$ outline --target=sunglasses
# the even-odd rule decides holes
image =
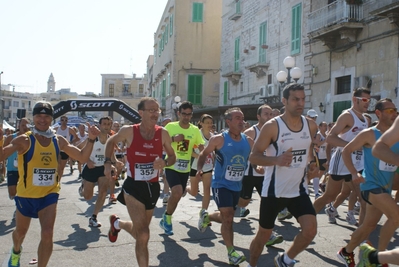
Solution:
[[[359,100],[360,100],[365,103],[367,103],[371,101],[371,99],[370,98],[360,97],[354,97]]]
[[[397,112],[397,108],[387,108],[385,109],[381,109],[381,111],[383,111],[387,113],[388,114],[396,114]]]

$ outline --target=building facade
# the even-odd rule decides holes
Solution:
[[[154,35],[154,52],[151,82],[151,95],[159,100],[164,116],[176,119],[176,114],[172,106],[175,102],[175,97],[179,96],[182,101],[187,100],[193,103],[195,107],[194,121],[198,119],[203,110],[217,106],[219,94],[221,26],[221,20],[222,0],[169,0],[167,4],[157,29]]]
[[[142,97],[148,96],[147,87],[148,86],[147,75],[145,75],[142,77],[137,77],[135,73],[133,76],[124,74],[101,74],[102,78],[102,82],[101,95],[102,98],[115,98],[124,102],[134,109],[136,110],[139,102]],[[110,111],[103,114],[110,116],[115,120],[119,121],[125,124],[130,122],[124,119],[120,114]]]
[[[397,106],[399,105],[398,92],[398,70],[399,18],[399,0],[374,0],[352,1],[348,0],[324,1],[312,0],[311,11],[307,16],[308,24],[307,34],[309,38],[307,46],[308,52],[305,57],[312,71],[311,77],[305,82],[309,84],[312,92],[311,99],[311,106],[319,111],[319,120],[334,121],[343,110],[351,106],[351,98],[353,89],[361,86],[371,88],[372,101],[369,108],[370,112],[374,111],[374,105],[378,99],[388,97],[392,99]]]
[[[220,76],[221,84],[219,99],[219,105],[222,112],[231,106],[239,106],[243,109],[246,119],[256,121],[256,111],[259,106],[265,103],[269,104],[272,108],[281,108],[281,85],[276,78],[276,74],[282,70],[286,71],[282,61],[288,56],[294,57],[295,65],[301,69],[303,73],[298,82],[302,83],[308,74],[303,57],[307,52],[304,45],[307,41],[306,20],[303,19],[305,14],[309,12],[309,1],[293,0],[282,1],[278,0],[263,1],[259,0],[223,0],[221,64],[222,68]],[[309,103],[310,90],[308,85],[306,88],[307,100],[306,108],[310,108]]]

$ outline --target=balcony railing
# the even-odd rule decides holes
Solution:
[[[344,0],[339,0],[332,3],[309,14],[308,17],[308,33],[312,32],[322,28],[328,27],[339,23],[348,22],[360,22],[364,18],[363,9],[363,5],[350,5]]]

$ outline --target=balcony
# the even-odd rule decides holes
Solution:
[[[222,77],[228,78],[228,80],[232,82],[235,86],[236,85],[238,84],[240,79],[242,75],[242,72],[236,72],[232,71],[224,74],[222,74]]]
[[[246,67],[244,67],[250,71],[255,73],[257,78],[260,78],[266,75],[266,71],[267,71],[270,65],[267,61],[267,63],[258,63],[260,62],[253,64]]]
[[[363,29],[363,24],[360,22],[364,19],[363,9],[363,5],[350,5],[344,0],[339,0],[313,12],[308,15],[308,36],[312,39],[319,39],[331,49],[335,48],[339,40],[343,40],[350,43],[356,41],[357,34]]]
[[[371,1],[366,5],[367,7],[367,11],[369,11],[370,15],[376,16],[387,17],[390,21],[390,23],[392,23],[399,27],[399,1],[397,0],[379,0],[377,1]]]

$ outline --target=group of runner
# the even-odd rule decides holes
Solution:
[[[396,108],[390,99],[382,99],[378,101],[375,112],[380,122],[371,129],[364,115],[370,101],[370,91],[360,87],[353,92],[352,107],[341,114],[333,128],[326,133],[327,123],[316,124],[312,116],[303,116],[305,101],[304,86],[295,83],[285,86],[281,99],[285,109],[281,116],[265,104],[258,108],[258,123],[244,131],[245,127],[244,114],[237,106],[229,109],[223,114],[227,129],[218,134],[212,134],[213,118],[205,113],[200,119],[199,128],[190,123],[193,113],[193,105],[186,100],[180,105],[177,113],[179,121],[166,123],[165,127],[157,126],[161,112],[159,104],[154,98],[144,97],[137,107],[142,120],[139,124],[124,126],[110,135],[113,123],[110,117],[101,118],[97,127],[88,125],[87,139],[74,147],[62,134],[56,134],[50,127],[54,111],[48,102],[38,102],[33,109],[33,128],[15,137],[8,145],[1,140],[0,161],[9,158],[16,151],[18,162],[18,183],[15,197],[16,205],[16,227],[13,233],[13,246],[8,266],[19,266],[22,244],[31,218],[40,218],[42,233],[38,253],[38,266],[46,266],[52,251],[52,238],[58,198],[62,162],[68,155],[85,165],[82,171],[82,184],[78,191],[86,199],[92,198],[94,186],[98,184],[98,196],[89,224],[93,227],[101,227],[97,216],[105,202],[107,189],[114,186],[116,177],[126,167],[126,178],[117,199],[126,206],[130,219],[122,219],[116,214],[110,216],[109,240],[115,243],[122,228],[135,239],[136,258],[139,266],[149,266],[148,244],[150,237],[149,227],[161,190],[159,180],[159,174],[163,171],[171,193],[159,224],[166,235],[174,235],[172,216],[175,212],[179,202],[186,192],[195,196],[201,180],[204,194],[198,220],[198,229],[203,233],[213,222],[220,223],[222,237],[226,248],[229,265],[237,265],[245,261],[246,257],[235,250],[233,224],[235,209],[239,207],[241,216],[246,216],[250,211],[246,209],[255,187],[261,196],[258,230],[250,245],[249,267],[255,267],[265,245],[274,245],[282,242],[284,238],[273,231],[275,221],[281,211],[285,209],[298,221],[301,229],[288,250],[277,255],[274,260],[276,266],[294,266],[295,257],[311,243],[317,232],[316,214],[324,208],[331,219],[334,209],[325,206],[334,200],[338,206],[342,198],[353,192],[348,215],[353,211],[357,199],[361,204],[359,227],[354,233],[349,244],[338,252],[338,257],[349,267],[355,266],[353,251],[359,244],[361,252],[359,266],[390,263],[399,252],[379,253],[367,243],[361,244],[376,226],[380,217],[385,214],[388,219],[381,230],[378,251],[384,251],[399,224],[399,208],[391,195],[393,182],[399,155],[399,137],[395,136],[399,127]],[[315,188],[316,201],[312,203],[308,189],[308,178],[320,178],[325,174],[323,168],[328,169],[329,176],[325,193],[319,197],[319,189]],[[211,193],[219,211],[208,213]],[[325,161],[321,150],[325,151]],[[0,129],[0,141],[3,134]],[[121,144],[125,151],[120,151]]]

